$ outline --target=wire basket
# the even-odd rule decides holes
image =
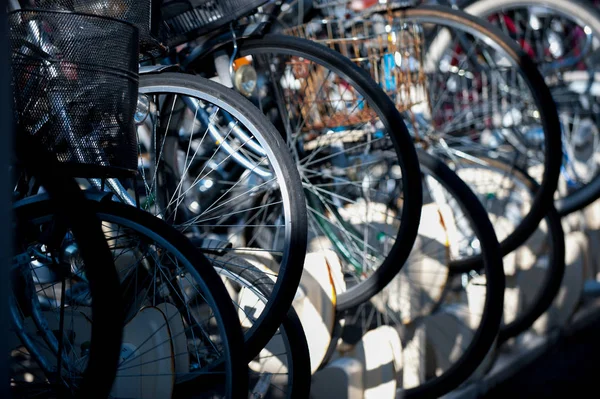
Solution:
[[[398,110],[402,112],[410,109],[417,104],[422,104],[429,101],[426,76],[422,59],[424,42],[423,31],[421,25],[387,20],[383,16],[377,15],[380,19],[374,18],[368,21],[320,20],[288,29],[284,33],[308,39],[321,43],[349,58],[360,67],[369,71],[373,78],[393,100]],[[364,117],[372,117],[366,113]]]
[[[193,40],[200,36],[225,25],[240,18],[251,14],[254,10],[268,2],[267,0],[256,0],[252,1],[244,0],[171,0],[164,2],[161,10],[163,17],[163,24],[168,45],[173,46]]]
[[[42,10],[68,11],[112,18],[122,20],[134,24],[139,30],[139,51],[142,56],[151,55],[157,55],[166,51],[166,46],[162,44],[161,40],[160,21],[160,9],[159,2],[155,0],[31,0],[26,8]]]
[[[321,11],[326,17],[343,18],[350,16],[359,15],[363,13],[381,12],[387,10],[393,10],[415,6],[421,2],[421,0],[314,0],[313,6]]]
[[[306,133],[304,149],[310,151],[315,149],[314,145],[320,146],[333,139],[334,135],[325,137],[319,136],[318,141],[311,135],[315,132],[338,133],[335,137],[339,138],[344,134],[344,142],[353,142],[360,139],[364,136],[364,125],[368,125],[377,120],[377,114],[364,100],[361,94],[342,77],[332,72],[327,68],[300,57],[293,56],[285,61],[285,71],[280,82],[286,103],[287,112],[290,119],[301,121],[292,123]]]
[[[66,12],[29,10],[11,12],[8,17],[11,57],[14,110],[16,125],[20,134],[32,134],[65,166],[65,172],[80,177],[128,174],[137,170],[137,142],[134,124],[134,115],[137,103],[138,79],[138,54],[131,51],[138,46],[138,30],[131,24],[109,18]]]

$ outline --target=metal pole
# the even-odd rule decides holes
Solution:
[[[10,58],[8,42],[7,5],[6,0],[0,0],[0,127],[0,187],[4,187],[0,192],[0,320],[0,351],[5,360],[0,363],[0,398],[10,398],[8,364],[9,319],[8,314],[9,268],[11,256],[11,228],[10,217],[12,185],[9,169],[9,162],[13,148],[12,143],[13,130],[12,125],[12,94],[10,86]]]

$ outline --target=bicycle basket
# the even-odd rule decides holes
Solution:
[[[166,51],[166,47],[161,43],[159,30],[160,24],[160,10],[159,3],[155,0],[33,0],[30,6],[37,10],[45,10],[68,11],[99,16],[103,16],[121,20],[134,24],[139,30],[139,48],[141,55],[157,55]]]
[[[363,13],[379,12],[387,10],[394,10],[402,8],[413,7],[420,3],[422,0],[336,0],[315,0],[313,3],[313,7],[320,9],[324,16],[335,18],[344,18],[349,15],[360,15]]]
[[[360,67],[369,71],[373,78],[393,100],[398,110],[402,112],[411,109],[414,105],[428,102],[427,79],[422,59],[424,41],[422,28],[418,24],[404,23],[397,21],[387,21],[380,16],[382,20],[358,21],[330,20],[320,20],[287,29],[286,34],[316,41],[342,54],[350,59]],[[365,113],[365,117],[370,117],[369,113]]]
[[[137,103],[138,79],[138,55],[130,50],[136,48],[138,41],[138,30],[131,24],[110,18],[56,11],[22,10],[8,15],[11,56],[14,111],[18,131],[33,135],[65,166],[66,172],[79,177],[93,173],[103,175],[137,171],[137,143],[134,122],[134,115]]]
[[[256,0],[252,1],[242,0],[171,0],[165,2],[162,7],[163,25],[169,46],[175,46],[192,40],[210,31],[221,27],[244,16],[251,14],[254,10],[268,2],[265,0]]]

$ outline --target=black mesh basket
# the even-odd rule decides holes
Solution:
[[[160,1],[156,0],[29,0],[25,8],[68,11],[107,17],[123,20],[131,23],[138,27],[139,31],[140,44],[139,48],[142,56],[150,54],[157,55],[165,52],[167,47],[162,44],[160,37]]]
[[[96,177],[135,172],[137,168],[137,145],[134,117],[137,102],[138,80],[138,58],[136,50],[138,43],[138,31],[132,24],[109,18],[65,12],[24,10],[9,14],[9,36],[11,48],[11,57],[14,110],[18,131],[22,134],[32,134],[65,165],[65,171],[74,176],[89,177],[91,173]]]
[[[163,3],[161,11],[166,42],[169,46],[173,46],[190,41],[212,30],[216,29],[242,17],[250,14],[257,8],[268,2],[267,0],[256,0],[252,1],[244,0],[168,0]]]

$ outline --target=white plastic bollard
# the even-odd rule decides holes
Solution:
[[[450,242],[458,235],[450,232],[455,230],[455,224],[446,211],[434,204],[428,204],[423,206],[417,239],[406,263],[398,275],[385,287],[383,291],[371,300],[372,304],[382,313],[391,311],[400,316],[403,323],[408,324],[417,317],[429,314],[431,308],[438,302],[442,295],[448,279],[448,269],[447,265],[452,246]],[[422,248],[428,250],[423,253]]]
[[[422,322],[417,328],[411,328],[412,335],[405,343],[403,351],[402,389],[406,389],[415,387],[421,384],[425,381],[426,369],[428,363],[428,356],[434,356],[427,351],[426,336],[426,327]]]
[[[163,312],[168,324],[171,336],[175,366],[175,373],[182,375],[189,372],[190,358],[189,360],[188,343],[186,333],[186,328],[181,315],[176,306],[166,302],[158,305],[156,307]]]
[[[363,392],[364,388],[363,383],[363,366],[361,362],[355,359],[348,357],[342,357],[333,361],[321,370],[315,373],[312,378],[310,399],[364,399]]]
[[[302,323],[306,336],[310,352],[311,367],[314,374],[324,359],[330,344],[335,321],[335,308],[336,292],[328,263],[324,255],[317,253],[309,253],[306,257],[303,273],[297,295],[293,305]]]
[[[600,230],[600,199],[593,202],[593,203],[582,209],[583,218],[585,221],[585,225],[584,227],[586,231],[594,230],[596,231]]]
[[[431,370],[437,374],[445,371],[450,367],[458,360],[467,344],[472,339],[473,331],[468,327],[469,319],[464,316],[469,314],[469,309],[463,305],[456,305],[456,312],[452,312],[450,308],[424,319],[425,332],[427,343],[427,348],[433,351],[433,357],[435,360],[435,370]]]
[[[398,333],[395,329],[389,326],[382,326],[367,332],[352,350],[346,354],[360,361],[363,367],[363,375],[364,399],[391,399],[395,398],[397,389],[397,379],[398,375],[402,375],[403,370],[402,347]]]
[[[316,371],[323,361],[330,343],[335,320],[335,305],[336,291],[334,286],[332,273],[326,256],[319,253],[311,253],[306,255],[303,273],[300,284],[292,304],[303,326],[309,347],[312,372]],[[242,326],[248,328],[252,325],[250,320],[244,312],[253,312],[256,317],[264,310],[264,303],[257,297],[257,293],[250,288],[245,287],[240,290],[237,298],[238,306],[238,313]],[[242,261],[248,261],[260,270],[269,274],[274,281],[276,277],[271,270],[267,268],[259,256],[254,256],[250,254],[241,254]],[[277,360],[270,365],[279,370],[281,360]],[[263,370],[269,365],[261,363]],[[329,258],[333,264],[334,260],[330,253]],[[271,345],[278,346],[277,342]],[[264,263],[269,263],[267,258]]]
[[[533,325],[533,330],[540,334],[545,334],[554,328],[562,328],[567,325],[575,311],[581,299],[584,282],[584,264],[585,258],[584,247],[586,239],[584,234],[580,232],[568,233],[565,238],[566,258],[565,257],[566,265],[565,272],[559,292],[549,310],[542,315]],[[521,274],[521,286],[538,283],[544,276],[544,269],[533,268]],[[526,296],[525,301],[534,299]]]
[[[131,397],[146,399],[155,399],[170,398],[175,384],[174,363],[170,332],[164,315],[161,310],[155,307],[145,307],[124,327],[120,363],[111,393],[112,397],[126,398]]]
[[[590,230],[585,232],[587,242],[593,244],[587,246],[586,263],[586,278],[591,279],[600,280],[600,245],[597,244],[600,243],[600,230]]]
[[[515,272],[533,267],[537,263],[538,257],[547,252],[549,244],[548,230],[546,222],[542,221],[529,239],[521,246],[514,251],[515,255],[516,268]]]
[[[514,321],[524,308],[523,289],[527,289],[531,287],[520,287],[518,283],[518,276],[506,276],[506,285],[504,293],[504,302],[503,323],[508,324]]]

